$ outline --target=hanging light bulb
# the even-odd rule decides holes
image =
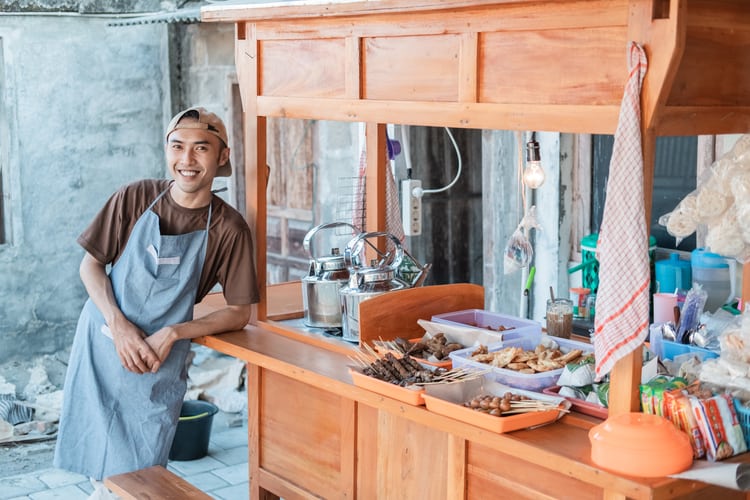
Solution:
[[[545,182],[545,173],[540,160],[540,149],[539,144],[535,139],[535,132],[534,132],[530,141],[526,145],[526,166],[523,173],[523,182],[529,189],[537,189]]]

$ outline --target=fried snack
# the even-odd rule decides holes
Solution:
[[[540,344],[532,351],[527,351],[517,347],[508,347],[492,352],[487,352],[486,348],[476,350],[469,359],[495,367],[509,369],[525,374],[540,373],[563,368],[566,364],[574,362],[581,358],[583,351],[577,348],[565,353],[558,349],[553,349]]]

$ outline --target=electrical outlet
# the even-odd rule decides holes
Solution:
[[[421,180],[407,179],[401,181],[402,193],[402,220],[405,236],[411,236],[421,235],[422,230],[422,215]],[[419,190],[419,195],[414,194],[415,189]]]

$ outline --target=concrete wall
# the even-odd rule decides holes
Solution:
[[[166,25],[144,25],[130,30],[106,26],[111,17],[37,14],[38,15],[0,15],[0,34],[2,65],[0,85],[0,156],[5,207],[10,220],[9,242],[0,246],[0,368],[43,354],[65,353],[71,344],[77,317],[86,295],[77,273],[83,252],[75,240],[110,194],[120,185],[138,178],[164,176],[162,133],[169,100],[167,80],[162,64],[166,51]]]

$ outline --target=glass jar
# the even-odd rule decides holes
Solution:
[[[573,311],[573,303],[570,299],[558,298],[556,299],[547,299],[546,318],[546,330],[549,335],[562,338],[570,338],[572,333]]]

